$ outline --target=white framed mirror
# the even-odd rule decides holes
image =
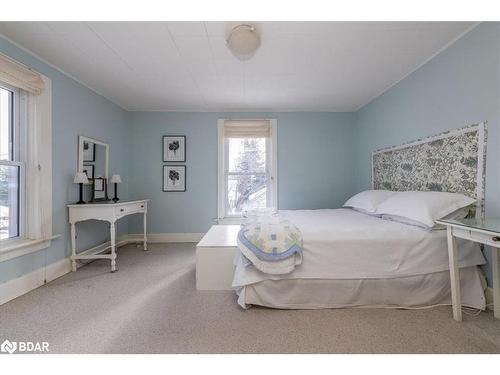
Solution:
[[[99,140],[84,136],[79,136],[78,141],[78,167],[77,165],[78,172],[85,172],[88,178],[92,179],[100,177],[108,179],[109,169],[109,145]]]

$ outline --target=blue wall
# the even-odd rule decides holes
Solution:
[[[150,198],[149,229],[150,233],[194,233],[206,231],[216,217],[217,145],[216,119],[227,117],[264,117],[278,119],[278,154],[279,208],[284,209],[338,207],[351,195],[370,186],[370,154],[372,150],[485,120],[489,122],[487,197],[488,216],[500,216],[500,149],[500,132],[499,57],[500,29],[497,23],[485,23],[480,25],[422,67],[356,113],[157,113],[127,112],[6,41],[0,38],[0,51],[52,78],[53,101],[53,233],[62,235],[49,249],[0,263],[0,283],[22,275],[68,256],[70,252],[66,204],[77,199],[77,188],[71,183],[76,167],[77,136],[82,134],[110,143],[110,172],[121,174],[124,182],[120,187],[121,198]],[[170,133],[187,135],[187,193],[166,193],[162,191],[162,161],[161,148],[162,136]],[[78,246],[83,249],[108,238],[107,227],[91,222],[79,225]],[[140,220],[121,223],[120,232],[140,233]]]
[[[454,128],[458,128],[487,120],[489,136],[487,158],[486,204],[487,216],[496,217],[500,216],[500,150],[499,146],[500,97],[499,93],[500,83],[500,27],[498,23],[482,23],[422,67],[356,113],[355,120],[356,147],[354,168],[356,172],[354,183],[356,192],[369,188],[371,175],[370,170],[371,151],[387,146],[395,145]],[[488,268],[487,275],[491,281],[491,273]]]
[[[49,77],[52,81],[52,88],[53,176],[52,182],[53,192],[53,233],[61,235],[61,238],[54,240],[50,248],[0,263],[0,283],[18,277],[68,256],[71,252],[69,233],[68,216],[66,204],[77,201],[77,186],[71,183],[77,167],[77,135],[85,135],[110,143],[110,172],[122,174],[124,182],[129,180],[126,160],[128,144],[127,129],[127,112],[112,103],[13,45],[0,37],[0,52],[13,58]],[[78,238],[77,243],[80,249],[92,246],[109,238],[107,226],[93,222],[78,224]],[[127,230],[127,223],[123,221],[118,230],[123,233]],[[126,182],[121,189],[125,198],[128,194]]]
[[[77,188],[72,182],[77,162],[77,136],[84,135],[110,143],[110,173],[120,173],[124,182],[120,187],[120,198],[137,197],[150,198],[149,229],[151,233],[205,232],[216,218],[217,154],[217,139],[216,120],[221,117],[243,116],[277,118],[279,138],[279,203],[281,208],[308,208],[335,207],[343,203],[351,193],[352,171],[346,161],[346,154],[352,151],[352,114],[334,113],[225,114],[207,113],[129,113],[0,37],[0,52],[36,70],[52,79],[53,155],[53,233],[62,235],[50,248],[0,263],[0,283],[18,277],[69,256],[70,246],[68,218],[66,204],[77,201]],[[162,191],[162,134],[187,134],[187,193],[166,193]],[[95,221],[77,224],[78,248],[88,248],[109,238],[107,226]],[[128,221],[120,221],[119,234],[128,232]],[[131,219],[131,232],[140,232],[138,220]]]
[[[347,113],[152,113],[136,112],[131,114],[130,137],[133,141],[129,161],[132,171],[130,190],[138,197],[151,198],[151,204],[148,213],[148,230],[152,233],[205,233],[217,217],[217,119],[235,117],[276,118],[278,123],[278,197],[279,209],[321,208],[338,207],[351,195],[352,169],[350,163],[353,139],[353,114]],[[162,147],[162,135],[187,135],[187,193],[162,192]],[[140,233],[142,229],[140,218],[130,219],[130,233]]]

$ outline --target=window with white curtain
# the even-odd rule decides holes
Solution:
[[[51,80],[6,56],[0,54],[0,262],[48,247],[53,236],[52,231],[52,146],[51,109]]]
[[[218,219],[220,223],[237,223],[243,212],[250,209],[265,208],[277,208],[277,144],[276,140],[277,132],[277,125],[276,120],[264,119],[220,119],[218,123],[218,136],[219,140],[218,155]]]

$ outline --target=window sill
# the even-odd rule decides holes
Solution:
[[[0,242],[1,246],[0,253],[0,262],[6,261],[11,259],[35,252],[47,248],[51,245],[52,240],[61,236],[59,235],[55,235],[44,239],[39,239],[35,240],[25,239],[5,240]]]

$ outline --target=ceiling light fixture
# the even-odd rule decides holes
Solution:
[[[250,59],[254,55],[256,51],[260,46],[260,36],[254,25],[244,24],[233,27],[226,40],[226,43],[228,48],[236,58],[244,61]]]

